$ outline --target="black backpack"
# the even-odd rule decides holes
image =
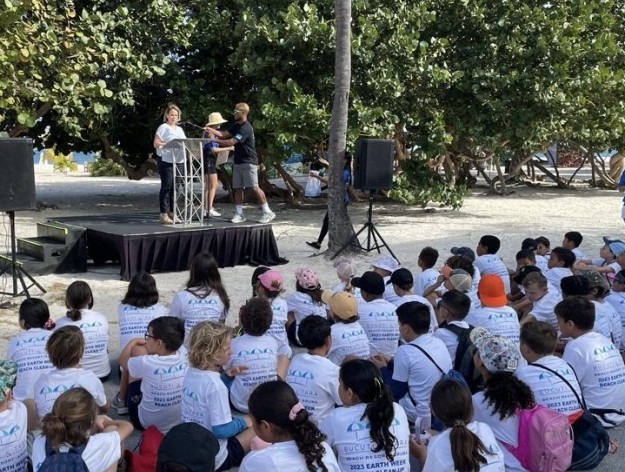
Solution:
[[[483,380],[481,375],[475,367],[473,359],[477,349],[470,339],[470,334],[474,327],[465,328],[445,322],[441,324],[440,328],[448,329],[458,337],[458,344],[453,365],[453,369],[461,373],[465,380],[471,392],[475,393],[483,388]]]
[[[48,440],[46,438],[45,445],[45,449],[46,457],[37,472],[90,472],[82,457],[82,455],[87,445],[87,443],[75,446],[71,446],[67,452],[61,452],[57,449],[52,447]]]

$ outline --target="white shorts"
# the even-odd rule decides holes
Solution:
[[[622,219],[624,219],[625,221],[625,205],[622,206],[621,215]]]

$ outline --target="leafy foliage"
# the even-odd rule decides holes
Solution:
[[[97,156],[91,165],[91,174],[93,177],[110,176],[125,176],[126,174],[124,167],[113,161],[109,159],[104,158],[100,156]]]

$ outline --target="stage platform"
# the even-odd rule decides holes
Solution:
[[[234,224],[224,219],[212,219],[203,225],[196,223],[185,227],[181,225],[160,225],[158,213],[134,213],[89,216],[55,217],[47,221],[81,227],[86,230],[87,255],[97,266],[108,262],[120,264],[120,278],[128,281],[138,272],[167,272],[187,270],[191,261],[196,254],[202,251],[207,251],[213,254],[221,268],[239,265],[262,265],[273,266],[289,262],[280,256],[271,225],[248,222],[241,224]]]

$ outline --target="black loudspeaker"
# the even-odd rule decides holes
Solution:
[[[0,211],[36,210],[36,199],[32,140],[28,138],[0,138]]]
[[[381,139],[366,139],[360,138],[356,141],[355,152],[354,183],[354,188],[362,190],[388,190],[392,188],[393,180],[393,171],[394,141]]]

